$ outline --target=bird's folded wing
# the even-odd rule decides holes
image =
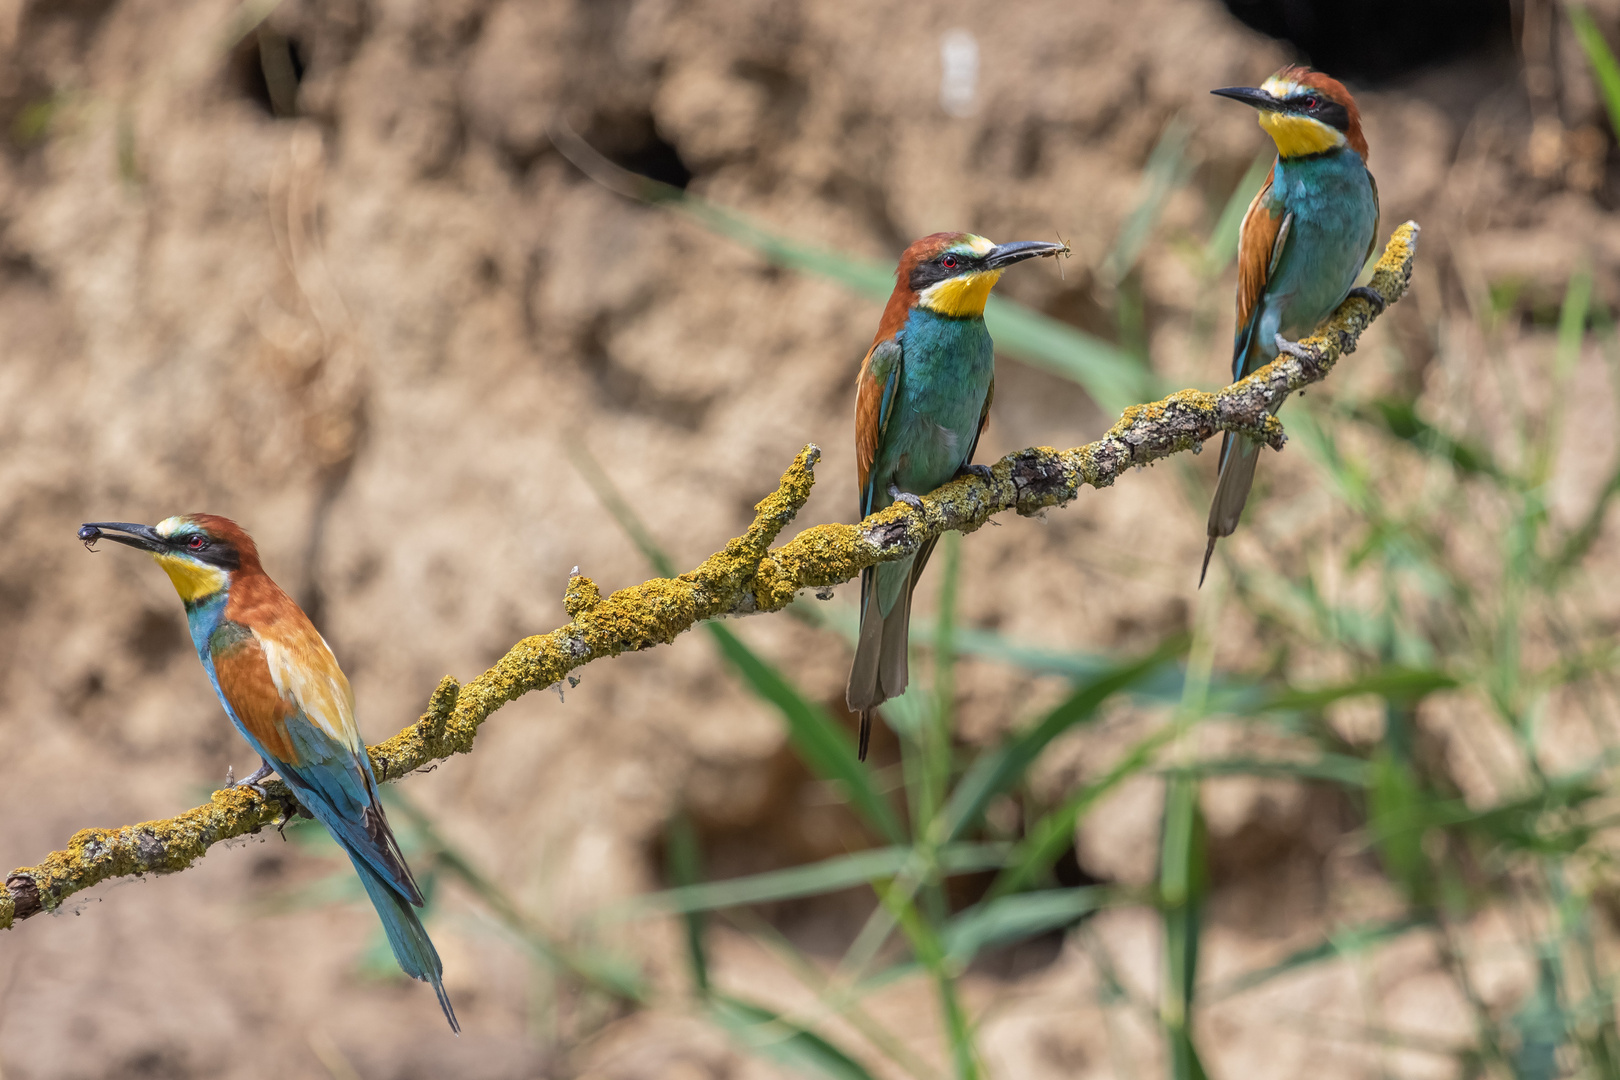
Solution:
[[[1245,375],[1244,365],[1267,285],[1275,271],[1287,243],[1291,218],[1272,191],[1276,165],[1251,203],[1242,222],[1239,240],[1236,333],[1234,345],[1233,372],[1234,380]]]
[[[267,634],[256,629],[213,657],[218,680],[239,721],[270,755],[277,770],[347,849],[370,865],[408,900],[420,904],[422,899],[380,806],[376,786],[355,721],[352,690],[327,646],[313,628],[282,625]]]
[[[1381,211],[1378,188],[1375,177],[1369,171],[1367,175],[1374,203],[1374,225],[1364,262],[1371,259],[1377,253],[1380,237]]]
[[[863,359],[857,385],[856,428],[857,463],[861,498],[861,513],[863,517],[873,512],[877,493],[873,483],[872,471],[884,433],[890,421],[903,364],[903,351],[898,341],[890,338],[875,343]]]
[[[220,691],[240,724],[258,744],[260,749],[277,763],[294,768],[304,763],[289,725],[299,711],[281,692],[275,683],[256,634],[238,626],[239,632],[220,648],[221,634],[216,634],[213,664]]]

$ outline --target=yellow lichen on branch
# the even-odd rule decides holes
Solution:
[[[1037,447],[1010,454],[994,465],[990,480],[966,475],[924,498],[920,513],[898,503],[855,525],[831,524],[811,527],[775,551],[770,546],[809,498],[820,450],[806,446],[783,475],[777,489],[758,504],[751,527],[689,573],[650,580],[603,597],[594,582],[577,574],[569,582],[564,602],[571,621],[557,630],[519,641],[495,665],[467,684],[443,678],[417,722],[369,751],[379,780],[389,781],[456,753],[470,752],[480,725],[507,701],[562,681],[572,671],[594,660],[668,643],[698,622],[719,616],[781,610],[803,590],[845,583],[873,564],[905,557],[948,530],[973,531],[995,514],[1010,510],[1026,516],[1072,500],[1082,486],[1107,487],[1128,469],[1188,450],[1221,432],[1240,432],[1280,450],[1286,437],[1271,408],[1293,392],[1325,377],[1340,356],[1354,350],[1360,334],[1379,314],[1372,303],[1355,296],[1297,350],[1215,394],[1187,389],[1150,404],[1132,406],[1099,441],[1065,451]],[[262,796],[245,786],[216,791],[207,804],[173,818],[114,829],[84,829],[36,866],[14,870],[0,890],[0,929],[59,906],[65,898],[111,877],[184,870],[218,841],[260,831],[296,805],[280,781],[268,783]],[[1395,230],[1369,284],[1389,304],[1401,299],[1410,279],[1419,227],[1410,221]]]

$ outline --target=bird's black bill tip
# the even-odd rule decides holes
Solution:
[[[997,270],[1028,259],[1040,257],[1051,257],[1070,254],[1070,248],[1066,243],[1043,241],[1022,241],[997,245],[985,257],[984,264],[986,269]]]
[[[116,522],[95,522],[82,524],[77,533],[78,539],[91,549],[98,540],[105,539],[147,551],[163,551],[167,546],[163,538],[150,526],[132,523]]]
[[[1251,87],[1228,87],[1212,90],[1211,94],[1243,102],[1259,109],[1276,109],[1280,107],[1279,100],[1263,89]]]

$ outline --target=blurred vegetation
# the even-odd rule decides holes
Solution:
[[[882,711],[901,748],[897,770],[859,766],[848,716],[817,701],[725,624],[705,625],[736,678],[780,717],[802,765],[836,791],[874,846],[820,862],[739,878],[707,880],[699,833],[683,815],[668,823],[665,867],[675,886],[602,916],[600,929],[620,919],[674,917],[685,926],[687,988],[660,986],[629,957],[614,955],[588,926],[551,931],[438,836],[425,816],[387,789],[400,838],[428,893],[449,877],[479,901],[492,926],[529,950],[550,989],[549,1035],[575,1039],[620,1009],[683,1000],[747,1048],[804,1074],[858,1080],[893,1071],[919,1078],[945,1076],[864,1008],[867,996],[902,979],[927,979],[937,998],[948,1075],[964,1080],[986,1073],[959,980],[982,953],[1055,932],[1072,933],[1098,964],[1105,1006],[1154,1018],[1174,1080],[1201,1078],[1198,1010],[1318,965],[1365,958],[1407,935],[1428,935],[1472,1015],[1474,1040],[1453,1046],[1391,1023],[1368,1023],[1349,1038],[1449,1057],[1462,1077],[1620,1077],[1615,961],[1600,908],[1615,879],[1608,839],[1617,820],[1604,780],[1620,748],[1605,705],[1614,688],[1612,634],[1581,619],[1582,565],[1620,488],[1620,460],[1574,526],[1559,528],[1548,514],[1548,488],[1563,436],[1568,383],[1584,346],[1600,344],[1620,395],[1620,356],[1608,313],[1593,308],[1591,273],[1575,271],[1556,317],[1556,338],[1542,375],[1553,389],[1539,412],[1511,393],[1512,461],[1423,417],[1415,394],[1359,400],[1343,391],[1289,404],[1288,426],[1348,531],[1283,567],[1247,565],[1223,547],[1227,578],[1203,591],[1193,630],[1134,657],[1066,652],[958,624],[959,536],[946,537],[937,563],[938,617],[913,624],[916,680]],[[1200,787],[1213,776],[1283,777],[1333,790],[1350,810],[1353,833],[1397,899],[1396,909],[1344,925],[1276,962],[1214,984],[1199,973],[1202,918],[1212,879]],[[988,315],[999,352],[1073,380],[1110,411],[1160,390],[1143,348],[1135,264],[1171,193],[1193,175],[1185,126],[1172,120],[1146,166],[1139,205],[1097,267],[1115,299],[1119,344],[1105,342],[999,297]],[[1129,778],[1163,779],[1156,885],[1060,885],[1057,870],[1085,816]],[[889,270],[780,238],[740,215],[592,159],[581,167],[622,193],[667,206],[787,267],[830,277],[871,298],[887,297]],[[1058,704],[1017,719],[1000,745],[970,746],[953,729],[955,672],[962,660],[1005,665],[1068,685]],[[1094,724],[1121,700],[1160,718],[1149,733],[1054,803],[1036,797],[1030,772],[1053,741]],[[871,889],[876,907],[835,965],[808,957],[752,908],[858,887]],[[705,938],[714,919],[752,938],[811,993],[817,1008],[786,1014],[716,983]],[[1162,924],[1163,968],[1158,1002],[1143,1002],[1119,982],[1085,927],[1093,913],[1113,907],[1149,908]],[[1514,1010],[1493,1010],[1480,997],[1468,921],[1487,909],[1502,909],[1537,978]],[[1235,255],[1239,220],[1269,161],[1261,158],[1212,214],[1208,237],[1170,237],[1203,284],[1198,311],[1221,310],[1220,280]],[[1460,735],[1494,771],[1495,799],[1466,798],[1423,728],[1426,707],[1464,701],[1490,722]],[[1265,650],[1245,672],[1214,671],[1215,633],[1225,604],[1241,605],[1258,628]],[[1603,751],[1570,772],[1547,768],[1540,743],[1551,711],[1586,724]],[[675,569],[598,464],[582,453],[575,463],[653,566],[666,575]],[[1620,67],[1588,17],[1577,8],[1570,17],[1620,134]],[[1257,732],[1277,751],[1233,759],[1198,754],[1198,729],[1215,720]],[[1489,377],[1504,377],[1500,328],[1516,298],[1503,288],[1477,316]],[[852,612],[800,602],[790,612],[836,638],[854,639]],[[1376,709],[1382,732],[1353,742],[1332,719],[1347,702]],[[1308,654],[1350,675],[1333,685],[1301,685],[1288,674]],[[363,897],[346,867],[302,900]],[[1450,541],[1460,519],[1486,536],[1486,566]],[[965,906],[953,906],[950,878],[991,873],[990,884]],[[1203,506],[1210,478],[1179,460],[1190,499]],[[1200,350],[1217,356],[1224,323],[1204,319]],[[556,1012],[567,995],[575,1002],[572,1034],[559,1032]],[[374,971],[393,971],[379,930]],[[1552,651],[1523,647],[1530,637],[1556,644]]]

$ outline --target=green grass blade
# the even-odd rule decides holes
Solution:
[[[1173,116],[1166,125],[1143,170],[1137,203],[1123,223],[1113,246],[1099,265],[1099,279],[1114,287],[1133,269],[1161,216],[1172,193],[1184,183],[1191,172],[1191,166],[1186,153],[1193,127],[1180,116]]]
[[[1570,275],[1561,307],[1551,382],[1551,403],[1537,449],[1537,462],[1532,481],[1539,486],[1550,478],[1561,433],[1567,387],[1580,359],[1593,292],[1593,275],[1589,266],[1579,264]]]
[[[776,667],[763,660],[725,626],[711,622],[704,624],[718,644],[723,655],[759,697],[772,704],[787,723],[790,740],[803,760],[819,777],[838,783],[851,805],[869,825],[891,843],[905,843],[905,830],[890,804],[875,790],[869,772],[856,759],[856,739],[822,708],[806,699]]]
[[[786,1019],[777,1012],[732,995],[716,994],[711,996],[708,1015],[742,1045],[793,1070],[812,1073],[837,1080],[874,1080],[873,1076],[859,1061],[824,1037]]]
[[[663,577],[673,577],[679,572],[673,561],[658,543],[638,514],[597,460],[581,442],[570,442],[568,449],[572,463],[602,504],[656,572]]]
[[[1212,277],[1226,268],[1237,255],[1243,218],[1273,164],[1274,155],[1265,153],[1258,156],[1245,173],[1225,205],[1204,249],[1205,273]]]
[[[960,1000],[955,980],[961,969],[950,961],[940,936],[915,905],[910,891],[891,885],[878,887],[877,891],[882,904],[905,934],[918,960],[934,980],[940,999],[942,1018],[951,1049],[956,1080],[977,1080],[981,1073],[972,1027]]]
[[[1008,638],[994,631],[958,626],[952,631],[955,653],[1004,664],[1036,674],[1058,675],[1076,683],[1092,681],[1118,669],[1119,659],[1100,653],[1061,650]],[[1182,695],[1184,675],[1177,665],[1166,664],[1131,686],[1130,691],[1135,698],[1170,702],[1179,701]],[[936,625],[932,620],[915,617],[910,627],[913,644],[934,645],[936,638]]]
[[[1433,824],[1418,780],[1409,764],[1385,748],[1373,757],[1372,782],[1368,789],[1369,829],[1388,874],[1402,885],[1410,902],[1421,908],[1427,908],[1434,898],[1434,880],[1428,872],[1422,842],[1427,829]]]
[[[1317,963],[1354,955],[1402,936],[1413,930],[1433,926],[1432,919],[1422,915],[1410,915],[1395,919],[1342,928],[1320,943],[1296,951],[1274,964],[1243,974],[1206,991],[1205,996],[1212,1000],[1236,995],[1280,977]]]
[[[1119,412],[1144,397],[1153,396],[1148,375],[1134,359],[1107,342],[1014,301],[992,295],[984,316],[998,352],[1079,384],[1106,411]],[[777,265],[827,278],[875,301],[886,300],[894,286],[893,269],[780,237],[737,214],[683,193],[671,202],[675,208],[711,230],[751,248]]]
[[[943,537],[939,545],[941,566],[938,608],[934,643],[935,677],[933,708],[922,740],[923,778],[915,820],[927,821],[932,819],[945,798],[951,778],[954,727],[953,723],[957,589],[960,573],[961,534],[953,532]]]
[[[1151,375],[1133,357],[1100,339],[1003,297],[992,295],[986,307],[985,319],[997,352],[1078,384],[1105,412],[1120,413],[1136,402],[1156,396],[1157,387]]]
[[[432,852],[433,867],[458,881],[481,901],[494,920],[550,965],[615,998],[643,1004],[650,1000],[652,992],[639,968],[618,958],[558,940],[528,916],[513,898],[476,868],[468,857],[443,839],[427,815],[395,787],[384,786],[383,796],[397,828],[402,821],[408,826],[399,833],[414,833],[414,842]],[[358,883],[351,873],[349,879]]]
[[[608,916],[629,918],[653,914],[698,912],[819,895],[894,877],[902,871],[914,854],[911,847],[892,846],[853,853],[799,866],[731,879],[692,884],[641,896]],[[944,875],[978,873],[1001,866],[1010,848],[1004,843],[949,845],[938,852],[938,864]]]
[[[1160,902],[1165,933],[1165,984],[1161,1004],[1161,1023],[1169,1046],[1172,1080],[1204,1080],[1205,1074],[1191,1034],[1200,944],[1202,907],[1207,885],[1205,829],[1198,804],[1198,783],[1188,778],[1173,778],[1166,786],[1163,834],[1161,838]]]
[[[1568,1023],[1559,999],[1559,984],[1551,964],[1544,959],[1538,966],[1539,970],[1535,988],[1511,1017],[1510,1026],[1518,1034],[1518,1045],[1512,1056],[1514,1080],[1553,1080],[1566,1074],[1558,1067],[1557,1054],[1566,1039]]]
[[[939,1080],[941,1073],[895,1032],[875,1019],[860,1003],[873,983],[869,980],[854,987],[835,987],[828,977],[828,972],[811,956],[802,951],[777,927],[755,913],[742,910],[731,914],[730,920],[773,956],[802,986],[816,997],[822,1015],[835,1015],[852,1026],[878,1051],[915,1080]],[[908,961],[901,965],[909,969],[904,977],[915,976],[918,966]],[[891,977],[892,967],[881,974],[885,978]],[[795,1015],[805,1016],[807,1011],[802,1008]]]
[[[880,706],[879,711],[885,724],[901,738],[903,747],[919,748],[929,737],[929,729],[938,721],[934,690],[920,684],[912,684],[901,696],[889,699]],[[923,785],[918,774],[908,771],[906,782],[913,812],[917,810],[916,799],[921,793]],[[917,763],[907,761],[906,768],[910,768]],[[920,815],[913,820],[924,820]]]
[[[1351,756],[1325,753],[1309,760],[1299,761],[1252,758],[1235,758],[1203,760],[1188,766],[1165,770],[1166,775],[1183,775],[1195,778],[1239,775],[1312,781],[1324,781],[1356,789],[1366,788],[1371,779],[1372,770],[1366,761]]]
[[[607,160],[571,131],[560,129],[553,132],[553,144],[588,176],[625,197],[672,209],[713,232],[751,248],[776,265],[827,278],[873,300],[885,301],[895,285],[893,268],[779,236],[743,215],[623,169]],[[1107,343],[1033,309],[993,296],[985,314],[998,352],[1075,381],[1105,410],[1118,412],[1141,399],[1156,396],[1148,387],[1147,373],[1134,359]]]
[[[666,839],[669,868],[678,885],[686,889],[697,888],[701,875],[701,858],[697,835],[688,816],[683,811],[673,817],[668,825]],[[707,996],[710,991],[709,967],[703,937],[704,925],[702,913],[695,909],[687,909],[682,912],[684,919],[688,957],[694,991],[700,996]]]
[[[851,255],[791,240],[771,232],[743,215],[678,190],[665,200],[669,206],[713,232],[754,250],[778,266],[830,279],[872,300],[885,302],[895,286],[895,272],[893,268]]]
[[[944,840],[955,840],[977,821],[991,799],[1022,779],[1035,760],[1051,741],[1074,726],[1092,720],[1105,700],[1126,689],[1185,651],[1186,638],[1177,636],[1144,658],[1121,665],[1081,686],[1031,728],[1015,736],[1003,746],[976,759],[952,795],[944,813]]]
[[[947,958],[958,969],[965,968],[982,949],[1020,941],[1073,924],[1081,918],[1104,907],[1117,894],[1106,886],[1048,890],[1004,896],[986,901],[959,914],[947,924],[942,935]]]
[[[790,741],[816,775],[839,784],[853,807],[868,824],[891,843],[905,843],[905,832],[891,805],[873,788],[869,774],[856,759],[856,739],[821,707],[808,699],[773,665],[756,654],[724,625],[711,620],[703,624],[726,658],[756,695],[775,707],[788,726]],[[659,573],[669,577],[675,573],[673,563],[607,474],[584,447],[576,444],[571,451],[577,469],[609,512]]]
[[[1452,437],[1418,416],[1415,400],[1382,398],[1368,402],[1351,413],[1359,419],[1384,430],[1428,455],[1448,461],[1462,473],[1486,477],[1499,482],[1510,482],[1511,478],[1498,464],[1488,449],[1468,441]]]
[[[1393,701],[1411,704],[1436,691],[1455,687],[1458,680],[1442,672],[1389,665],[1346,683],[1312,689],[1297,690],[1291,688],[1276,692],[1258,706],[1265,711],[1314,711],[1345,698],[1366,695],[1375,695]]]
[[[1022,669],[1035,674],[1060,676],[1077,683],[1093,680],[1118,669],[1119,659],[1100,653],[1054,649],[1030,642],[1013,639],[993,631],[959,625],[952,628],[952,649],[957,656],[970,656]],[[1173,703],[1182,700],[1185,673],[1175,664],[1164,665],[1128,688],[1133,699]],[[806,620],[831,630],[853,645],[859,632],[854,607],[840,608],[802,602]],[[1230,676],[1216,682],[1210,693],[1221,705],[1220,711],[1246,711],[1254,706],[1245,703],[1260,700],[1261,685],[1251,680]],[[910,627],[911,645],[938,647],[938,628],[934,620],[915,614]]]
[[[981,1074],[979,1059],[972,1028],[954,982],[948,978],[938,977],[936,981],[951,1048],[954,1070],[958,1080],[976,1080]]]
[[[1616,137],[1620,139],[1620,65],[1595,22],[1585,8],[1576,4],[1569,4],[1566,10],[1577,39],[1587,57],[1605,104]]]
[[[1057,807],[1035,819],[1009,856],[1002,872],[992,883],[986,897],[991,900],[1021,890],[1046,872],[1073,842],[1076,824],[1082,815],[1126,779],[1144,770],[1159,749],[1179,735],[1175,728],[1165,728],[1144,738],[1102,777],[1075,790]]]
[[[1558,576],[1572,569],[1584,558],[1601,534],[1610,507],[1615,497],[1620,494],[1620,468],[1616,468],[1610,475],[1583,520],[1566,535],[1556,554],[1549,561],[1546,580],[1555,582]]]

